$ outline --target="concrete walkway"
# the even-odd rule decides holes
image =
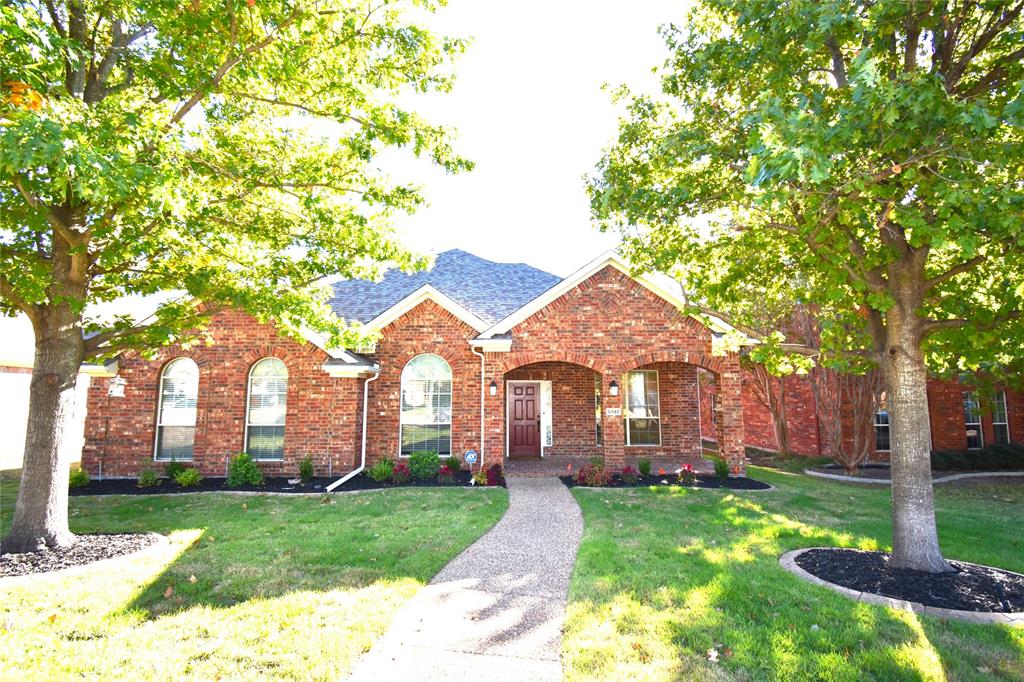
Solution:
[[[523,681],[562,680],[560,652],[567,591],[583,528],[581,511],[565,486],[555,478],[509,478],[508,485],[510,500],[508,512],[492,529],[450,563],[400,611],[389,630],[357,664],[350,679],[372,682],[399,680],[454,680]]]

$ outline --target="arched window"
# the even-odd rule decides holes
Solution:
[[[245,450],[253,459],[275,460],[283,459],[288,375],[286,365],[278,358],[269,357],[257,361],[250,370],[248,390]]]
[[[189,358],[182,357],[173,360],[165,365],[160,375],[160,388],[156,429],[155,460],[192,460],[196,420],[199,373],[196,363]]]
[[[402,372],[401,387],[400,456],[407,456],[413,452],[425,450],[435,451],[440,455],[451,455],[451,430],[452,374],[448,363],[437,355],[425,354],[417,356],[408,362]]]

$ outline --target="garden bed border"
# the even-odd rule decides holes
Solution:
[[[0,589],[13,587],[54,576],[65,577],[89,571],[96,567],[107,568],[112,567],[121,562],[140,558],[149,554],[156,554],[170,546],[170,540],[166,535],[152,531],[145,531],[137,534],[148,534],[156,536],[156,541],[149,545],[125,554],[95,561],[50,571],[37,572],[19,575],[0,577]],[[81,535],[97,535],[97,533],[84,533]]]
[[[931,479],[933,484],[951,482],[965,479],[995,477],[1024,477],[1024,471],[996,471],[992,472],[967,472],[942,476]],[[803,470],[806,475],[814,477],[845,482],[885,485],[891,485],[891,478],[881,479],[862,478],[841,474],[824,473],[808,468]]]
[[[780,565],[786,570],[805,581],[831,589],[852,600],[933,617],[956,620],[978,624],[994,624],[1024,629],[1024,611],[1004,613],[958,610],[927,606],[920,603],[852,589],[827,581],[811,574],[796,563],[796,559],[804,553],[818,549],[843,549],[834,547],[811,547],[788,551],[779,558]],[[981,566],[970,562],[959,562],[965,564]]]

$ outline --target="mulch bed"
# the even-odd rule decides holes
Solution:
[[[936,574],[906,569],[889,569],[887,563],[890,556],[886,553],[834,548],[808,550],[795,559],[797,565],[818,578],[850,589],[918,603],[932,607],[976,612],[1007,613],[1024,611],[1024,575],[993,568],[953,561],[949,562],[956,570],[951,573]]]
[[[267,477],[263,486],[228,486],[224,477],[206,477],[196,486],[184,488],[169,479],[161,479],[161,484],[151,487],[139,487],[136,479],[118,479],[90,480],[87,485],[69,490],[71,496],[90,495],[138,495],[161,494],[184,494],[200,492],[218,492],[231,491],[285,493],[326,493],[326,487],[342,476],[330,478],[322,477],[312,479],[306,484],[290,483],[288,477]],[[470,485],[471,474],[467,471],[461,471],[455,477],[454,483],[443,484],[435,480],[412,479],[407,483],[399,486],[389,483],[379,483],[372,480],[364,472],[353,478],[332,492],[407,487],[438,487],[445,486],[454,487]]]
[[[771,488],[770,484],[746,477],[733,477],[722,479],[710,474],[697,474],[697,483],[689,487],[704,488],[721,488],[735,490],[766,490]],[[614,488],[659,486],[678,486],[676,475],[664,475],[638,476],[638,484],[630,486],[624,483],[620,476],[615,474],[609,487]],[[569,488],[578,486],[573,476],[563,476],[559,479]]]
[[[54,571],[88,564],[98,561],[125,555],[150,546],[159,540],[160,536],[154,533],[130,533],[128,534],[100,534],[78,535],[76,543],[70,547],[58,549],[48,548],[39,551],[13,554],[9,553],[0,554],[0,577],[17,576]]]

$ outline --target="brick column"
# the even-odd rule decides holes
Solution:
[[[624,433],[624,425],[623,416],[608,416],[608,409],[618,409],[623,411],[625,388],[622,384],[621,372],[615,371],[606,371],[602,377],[602,399],[603,455],[606,466],[612,469],[619,469],[625,466]],[[616,381],[619,385],[619,395],[612,396],[609,388],[612,381]]]
[[[729,354],[723,363],[723,368],[719,378],[719,391],[722,415],[719,436],[719,444],[720,454],[728,464],[732,475],[741,476],[745,475],[745,463],[744,432],[742,400],[742,377],[739,362],[739,357],[735,354]]]
[[[486,360],[484,400],[485,407],[484,422],[484,433],[481,438],[484,448],[484,466],[489,467],[496,463],[505,466],[505,385],[503,373],[499,369],[501,365],[496,354],[486,353]],[[497,385],[496,395],[490,396],[490,385],[492,381]]]

